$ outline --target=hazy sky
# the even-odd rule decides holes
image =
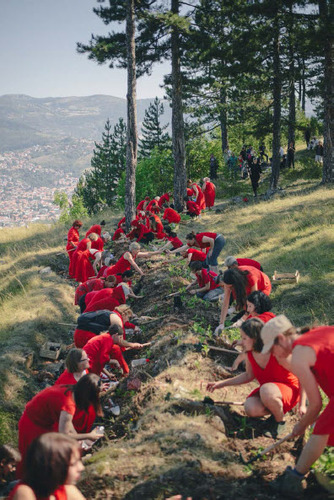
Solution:
[[[92,33],[102,35],[110,30],[91,10],[98,5],[97,0],[0,0],[0,66],[1,70],[0,87],[0,94],[24,94],[36,97],[79,96],[98,94],[104,94],[126,98],[126,71],[111,69],[106,65],[100,66],[93,61],[89,61],[86,55],[76,53],[76,42],[88,42]],[[151,77],[143,77],[138,80],[137,98],[163,97],[164,91],[158,86],[162,84],[164,74],[169,72],[169,64],[157,65]]]

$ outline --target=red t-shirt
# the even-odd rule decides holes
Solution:
[[[200,288],[204,287],[207,283],[210,283],[210,290],[216,289],[219,285],[218,286],[215,282],[215,277],[218,275],[212,271],[207,271],[206,269],[202,269],[201,271],[201,275],[196,275],[197,281]]]
[[[97,311],[102,310],[108,310],[112,311],[116,307],[121,304],[124,304],[126,300],[122,287],[123,286],[118,286],[114,288],[106,288],[102,290],[95,292],[91,292],[86,295],[85,299],[86,307],[85,312]]]
[[[172,244],[174,249],[182,247],[183,245],[182,241],[177,237],[167,236],[167,240],[171,242]]]
[[[204,262],[206,259],[206,254],[203,252],[194,248],[191,248],[187,250],[187,255],[192,254],[191,261],[199,261]]]
[[[251,266],[261,270],[261,264],[255,260],[247,258],[237,258],[236,260],[238,264],[238,266]]]
[[[186,204],[187,204],[187,208],[188,212],[192,214],[199,215],[201,211],[199,206],[194,201],[188,200]]]
[[[205,232],[201,233],[199,233],[195,235],[195,239],[197,243],[200,248],[208,248],[210,247],[210,243],[206,242],[203,242],[203,237],[205,237],[212,238],[214,241],[217,236],[217,233]]]
[[[116,240],[120,239],[120,238],[122,234],[126,235],[125,234],[124,230],[120,227],[114,232],[114,234],[112,238],[113,241],[118,241]]]
[[[246,295],[248,296],[251,292],[251,288],[257,283],[257,290],[261,291],[267,295],[270,295],[271,289],[271,283],[269,277],[264,273],[256,268],[252,266],[239,266],[238,269],[242,271],[248,271],[247,280],[248,284],[246,288]],[[232,294],[234,291],[232,288]],[[233,294],[234,298],[236,296]]]
[[[54,424],[58,424],[61,411],[65,411],[71,415],[74,415],[76,408],[72,393],[66,386],[60,385],[54,385],[43,390],[34,396],[32,400],[27,403],[25,411],[30,420],[36,425],[51,430]]]
[[[173,223],[177,223],[176,224],[180,222],[181,218],[180,214],[173,209],[171,208],[166,208],[163,215],[163,219],[167,220],[169,224]]]
[[[99,376],[106,363],[109,361],[111,352],[114,345],[113,340],[109,333],[104,333],[91,338],[86,344],[83,349],[86,353],[90,361],[90,372],[95,373]]]

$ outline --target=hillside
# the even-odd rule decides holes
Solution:
[[[74,139],[100,140],[104,125],[108,117],[113,127],[120,118],[126,119],[126,100],[106,95],[95,95],[83,97],[35,98],[29,96],[12,94],[0,96],[0,152],[20,150],[37,145],[51,144],[55,141],[60,141],[66,138]],[[142,99],[137,101],[138,123],[138,129],[140,130],[145,111],[155,96],[150,99]],[[163,123],[171,122],[171,111],[169,105],[165,100],[165,114],[163,118]]]
[[[121,405],[121,416],[103,419],[108,435],[86,460],[86,470],[79,486],[88,499],[162,499],[177,493],[197,499],[268,499],[280,498],[271,493],[267,483],[293,461],[300,450],[301,441],[286,443],[267,458],[245,468],[239,457],[240,451],[247,459],[273,441],[259,436],[259,424],[244,417],[242,407],[210,406],[201,403],[206,395],[205,382],[226,376],[225,366],[233,363],[233,356],[201,348],[198,343],[216,344],[211,332],[218,324],[218,307],[189,296],[182,295],[183,306],[181,310],[174,310],[173,299],[166,296],[184,286],[189,275],[184,263],[174,263],[172,258],[156,256],[148,262],[139,262],[145,272],[141,293],[146,297],[132,306],[138,316],[142,333],[138,339],[153,342],[143,355],[151,360],[144,368],[132,374],[142,382],[138,392],[127,386],[127,381],[122,381],[113,398]],[[300,284],[285,284],[272,289],[273,313],[285,313],[298,327],[307,323],[334,324],[333,299],[334,240],[333,223],[333,188],[319,186],[318,181],[289,179],[289,173],[282,180],[283,191],[267,201],[227,203],[225,199],[218,202],[221,213],[207,213],[199,220],[180,227],[179,235],[181,239],[190,231],[212,230],[223,233],[227,241],[219,262],[227,255],[253,258],[260,261],[266,273],[300,271]],[[1,443],[16,440],[15,426],[26,401],[50,380],[48,372],[58,368],[38,357],[39,348],[46,339],[60,341],[68,346],[72,341],[72,327],[78,314],[73,302],[74,286],[63,275],[66,271],[67,259],[63,248],[67,228],[57,225],[0,231],[1,308],[0,343],[0,439]],[[214,400],[242,401],[252,388],[244,386],[214,393]],[[308,498],[319,500],[326,498],[326,493],[310,478]],[[112,230],[121,214],[104,213],[107,229]],[[289,429],[297,417],[291,413],[288,418]],[[53,272],[44,274],[40,272],[46,266],[51,266]],[[92,221],[85,221],[83,233]],[[154,319],[140,320],[140,316],[149,316]]]

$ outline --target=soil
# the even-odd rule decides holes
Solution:
[[[138,258],[138,264],[146,273],[140,284],[144,299],[132,300],[131,305],[141,329],[140,334],[128,338],[132,341],[152,342],[145,352],[125,351],[128,363],[135,357],[149,358],[147,365],[131,371],[129,379],[141,380],[139,390],[128,389],[129,378],[122,380],[111,398],[121,407],[121,416],[106,415],[101,421],[106,429],[106,437],[96,444],[85,460],[86,470],[78,487],[88,499],[123,499],[131,500],[164,499],[176,494],[196,500],[205,499],[271,500],[282,498],[271,491],[269,483],[289,465],[293,465],[303,445],[302,438],[284,443],[266,456],[249,465],[244,464],[240,455],[247,461],[275,441],[262,436],[264,419],[247,419],[242,406],[217,406],[203,403],[204,396],[209,396],[205,389],[208,380],[218,380],[223,376],[229,376],[224,367],[232,365],[235,355],[201,348],[201,344],[222,345],[211,335],[218,321],[218,303],[208,303],[187,294],[183,291],[190,278],[183,261],[175,264],[165,256],[154,256],[148,262]],[[210,394],[213,400],[243,401],[257,384],[253,383]],[[36,376],[41,387],[52,382],[52,375],[58,372],[58,363],[40,362]],[[329,497],[310,474],[307,480],[308,488],[305,497],[320,500]],[[298,418],[293,412],[287,415],[287,434]],[[181,301],[168,296],[180,290]],[[115,253],[118,258],[125,249],[119,244]],[[62,265],[53,261],[52,266],[62,273]]]

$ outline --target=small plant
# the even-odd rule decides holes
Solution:
[[[203,345],[202,347],[202,351],[201,351],[204,355],[205,356],[207,357],[209,353],[210,347],[207,345]]]

